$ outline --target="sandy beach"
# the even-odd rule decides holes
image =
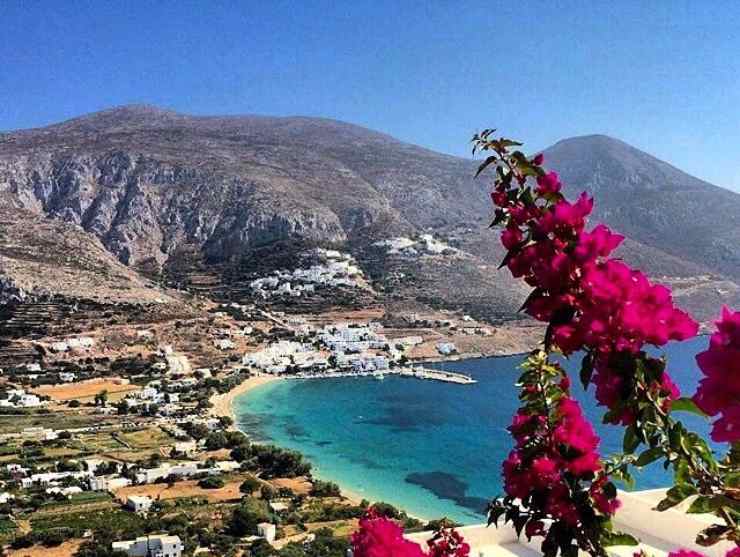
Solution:
[[[210,410],[210,415],[218,417],[223,416],[231,417],[236,423],[236,417],[233,408],[233,402],[236,397],[264,384],[274,381],[280,380],[280,378],[272,375],[262,375],[249,378],[233,389],[226,393],[222,394],[213,395],[209,401],[214,405]]]

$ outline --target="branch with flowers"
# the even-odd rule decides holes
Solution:
[[[593,209],[593,200],[584,193],[572,204],[563,196],[558,175],[543,168],[543,154],[530,158],[517,149],[521,143],[494,136],[495,130],[486,130],[473,138],[474,151],[487,154],[477,173],[492,169],[495,175],[491,196],[496,208],[492,226],[502,226],[501,241],[507,252],[502,266],[534,288],[521,310],[547,324],[543,350],[536,351],[526,360],[519,382],[521,407],[509,429],[517,444],[503,465],[506,496],[490,504],[489,522],[502,518],[528,537],[541,536],[544,555],[575,555],[579,549],[594,555],[605,555],[605,546],[637,542],[613,530],[610,518],[619,507],[614,479],[632,483],[631,469],[659,461],[673,470],[674,484],[657,508],[662,511],[696,495],[687,512],[713,513],[719,521],[702,532],[697,542],[707,546],[722,540],[740,541],[740,314],[725,309],[708,349],[696,358],[705,376],[693,398],[683,398],[667,372],[665,359],[650,356],[643,348],[689,339],[698,333],[698,325],[688,314],[675,307],[668,287],[652,284],[644,274],[609,256],[625,238],[601,224],[586,232],[586,219]],[[585,389],[594,384],[596,401],[606,409],[603,422],[624,426],[623,453],[605,460],[598,457],[598,439],[570,393],[570,383],[562,368],[548,358],[554,351],[568,357],[582,356],[580,378]],[[680,410],[716,417],[711,435],[715,441],[731,443],[726,455],[718,460],[704,439],[687,429],[673,414]]]
[[[486,130],[473,137],[473,152],[486,154],[477,174],[487,171],[495,173],[491,195],[496,210],[491,227],[502,227],[500,239],[507,252],[502,265],[533,288],[521,310],[547,325],[543,346],[526,358],[517,384],[521,404],[509,429],[516,445],[503,464],[505,494],[489,505],[489,525],[502,519],[528,538],[541,537],[543,555],[576,557],[579,550],[595,556],[605,556],[608,545],[637,545],[634,537],[615,531],[611,519],[619,507],[615,481],[633,484],[632,470],[658,461],[673,471],[673,484],[657,507],[661,512],[693,497],[688,513],[712,513],[718,521],[701,532],[696,542],[707,547],[725,539],[740,545],[740,313],[724,309],[708,349],[696,357],[704,376],[694,397],[683,399],[666,369],[667,361],[647,354],[645,346],[663,347],[670,341],[684,341],[697,335],[698,325],[688,314],[674,306],[670,289],[650,282],[644,274],[609,256],[625,238],[601,224],[587,232],[586,220],[593,208],[593,200],[584,193],[573,203],[565,199],[558,174],[543,169],[544,155],[526,157],[517,141],[494,136],[495,130]],[[571,393],[571,381],[562,367],[550,357],[556,353],[566,357],[581,357],[580,381],[586,390],[593,384],[596,401],[605,408],[603,422],[624,427],[623,452],[604,460],[598,452],[599,439]],[[369,515],[352,541],[356,557],[406,556],[417,557],[425,555],[417,545],[403,540],[401,529],[381,517]],[[688,430],[674,415],[682,411],[715,418],[711,435],[713,441],[729,444],[725,455],[717,457],[702,436]],[[453,532],[441,529],[430,543],[444,542],[429,548],[433,557],[468,555],[469,547]],[[727,557],[740,557],[735,549]]]

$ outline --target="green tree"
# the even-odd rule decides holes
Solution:
[[[222,449],[226,447],[228,443],[228,439],[224,433],[219,431],[211,433],[206,437],[205,446],[207,450],[212,451]]]
[[[104,406],[107,404],[108,398],[108,392],[107,390],[103,390],[98,393],[95,396],[94,400],[95,406]]]
[[[199,481],[199,486],[204,489],[219,489],[224,487],[224,481],[220,477],[214,476],[209,476]]]
[[[228,528],[230,534],[237,537],[242,537],[250,535],[255,535],[257,532],[257,526],[259,523],[269,521],[271,517],[267,504],[263,501],[249,497],[245,497],[242,501],[240,505],[234,509]]]
[[[240,486],[240,492],[247,495],[250,495],[256,491],[261,485],[259,481],[256,477],[249,475],[251,476],[247,476]]]

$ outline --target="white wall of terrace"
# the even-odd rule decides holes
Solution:
[[[658,557],[665,557],[669,552],[683,548],[693,550],[711,557],[724,557],[727,551],[733,548],[734,544],[727,542],[708,547],[699,546],[695,542],[697,534],[706,527],[716,522],[711,515],[686,514],[685,510],[692,500],[685,502],[677,508],[658,513],[654,508],[664,495],[665,489],[657,489],[634,492],[620,492],[619,497],[622,502],[622,506],[613,520],[616,529],[633,535],[642,541],[640,548],[629,546],[614,546],[607,549],[611,557],[631,557],[640,549],[644,549],[649,556]],[[529,543],[523,535],[519,540],[512,526],[488,527],[484,524],[461,527],[457,529],[471,547],[470,557],[536,557],[541,554],[539,547],[541,538],[535,538]],[[426,542],[434,532],[422,532],[405,536],[426,548]]]

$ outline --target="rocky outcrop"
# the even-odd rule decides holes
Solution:
[[[347,240],[339,218],[334,212],[309,200],[285,200],[273,195],[257,182],[237,178],[227,179],[211,172],[144,158],[140,155],[118,151],[111,153],[70,154],[50,152],[39,156],[6,161],[0,167],[0,191],[14,195],[25,208],[78,225],[98,237],[108,249],[126,264],[134,264],[153,256],[161,264],[181,243],[198,244],[214,259],[227,259],[249,247],[292,238],[318,242],[339,243]]]

